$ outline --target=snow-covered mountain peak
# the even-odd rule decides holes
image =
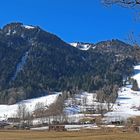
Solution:
[[[94,44],[89,43],[77,42],[72,42],[74,43],[70,43],[70,45],[79,49],[82,50],[86,51],[87,50],[91,48],[94,48]]]

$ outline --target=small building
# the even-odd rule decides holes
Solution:
[[[19,123],[20,121],[20,119],[18,118],[9,118],[6,120],[10,123]]]
[[[124,122],[120,120],[115,120],[117,121],[111,121],[110,124],[115,125],[122,125]]]
[[[52,123],[54,125],[59,125],[60,122],[58,121],[53,120]]]
[[[91,106],[89,106],[85,107],[85,109],[86,113],[93,114],[97,113],[96,112],[96,109],[95,108]]]
[[[66,131],[65,125],[49,125],[49,131]]]
[[[4,127],[9,125],[9,123],[5,121],[0,121],[0,128],[4,128]]]

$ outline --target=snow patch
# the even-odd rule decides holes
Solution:
[[[71,46],[76,47],[77,47],[77,43],[70,43]]]
[[[135,72],[134,70],[135,75],[131,78],[135,78],[133,79],[137,80],[137,82],[140,89],[140,65],[138,65],[134,67]]]
[[[16,70],[13,77],[12,76],[12,81],[14,81],[16,79],[17,75],[23,68],[26,63],[28,57],[29,51],[28,51],[22,56],[21,60],[17,65]]]
[[[87,43],[82,43],[76,42],[78,43],[73,42],[75,43],[70,43],[70,45],[84,51],[87,51],[90,47],[91,49],[91,44]]]
[[[16,34],[17,33],[15,29],[12,34]]]
[[[34,29],[35,27],[34,26],[24,25],[23,26],[24,28],[29,29]]]
[[[11,31],[10,28],[6,34],[8,37],[11,33]]]

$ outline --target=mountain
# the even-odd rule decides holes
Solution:
[[[133,55],[134,51],[133,47],[129,45],[118,40],[113,41],[102,42],[97,44],[83,43],[78,43],[78,49],[65,42],[55,35],[48,32],[44,30],[37,26],[33,26],[25,25],[21,23],[11,23],[4,26],[0,31],[0,103],[12,104],[21,100],[40,96],[52,93],[55,91],[69,91],[72,93],[77,90],[94,91],[99,89],[103,86],[109,84],[116,84],[121,86],[123,77],[130,75],[133,69],[133,66],[136,61]],[[109,42],[111,47],[108,47]],[[88,51],[82,51],[86,49]]]

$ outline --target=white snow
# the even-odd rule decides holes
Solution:
[[[87,43],[83,43],[73,42],[75,43],[70,43],[70,45],[84,51],[87,51],[91,46],[91,45]]]
[[[93,124],[81,124],[79,125],[65,125],[65,127],[67,130],[71,129],[75,129],[73,130],[78,129],[82,129],[80,128],[87,129],[97,129],[98,128],[97,125]]]
[[[24,100],[16,104],[12,105],[0,105],[0,120],[6,119],[6,118],[15,116],[18,105],[19,104],[25,104],[27,108],[30,112],[34,111],[35,107],[35,105],[39,102],[44,103],[45,106],[49,106],[51,104],[55,101],[59,94],[62,94],[59,92],[52,95],[49,95],[37,98],[26,100]]]
[[[12,34],[16,34],[17,33],[15,29]]]
[[[84,44],[86,45],[82,45],[80,49],[83,50],[88,50],[91,46],[88,44]]]
[[[77,43],[73,42],[75,43],[70,43],[71,46],[76,47],[77,47]]]
[[[10,28],[6,34],[8,37],[11,33],[11,31]]]
[[[133,77],[136,81],[137,79],[137,82],[140,89],[140,65],[138,65],[134,67],[135,71],[133,72],[135,73]]]
[[[35,27],[27,25],[23,25],[24,28],[29,29],[34,29]]]
[[[43,126],[45,127],[41,127],[31,128],[31,130],[37,131],[48,130],[50,128],[47,126]]]
[[[81,129],[100,129],[97,125],[93,124],[83,124],[85,125],[82,124],[80,125],[65,125],[65,127],[67,130],[68,131],[79,131]],[[45,127],[41,127],[31,128],[31,130],[36,130],[34,131],[39,130],[41,131],[42,130],[47,130],[50,128],[47,126],[43,126]]]
[[[26,63],[26,59],[27,61],[29,51],[25,51],[27,52],[22,56],[21,60],[17,65],[16,70],[12,78],[10,79],[15,80],[17,76],[17,75],[23,68]]]

